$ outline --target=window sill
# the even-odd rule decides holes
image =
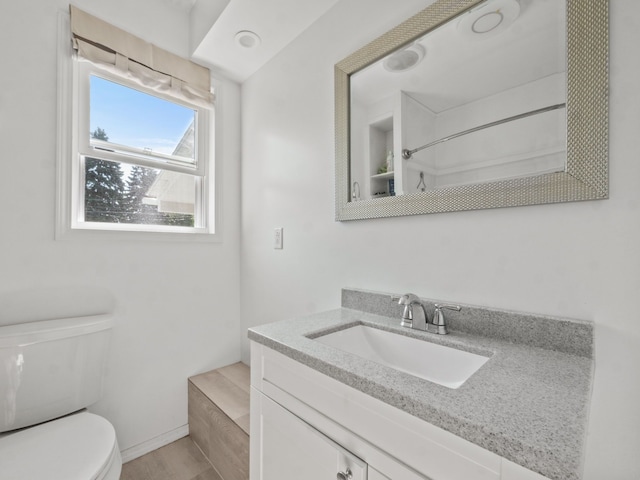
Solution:
[[[156,229],[149,229],[145,231],[138,229],[133,229],[113,228],[105,229],[102,225],[98,227],[61,228],[56,231],[56,240],[61,241],[121,241],[144,242],[167,242],[190,243],[222,243],[222,235],[219,233],[207,233],[205,229],[185,229],[181,231],[172,229],[171,231]]]

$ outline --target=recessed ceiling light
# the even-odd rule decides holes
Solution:
[[[516,0],[490,0],[477,8],[467,11],[461,18],[458,24],[458,31],[464,36],[475,39],[482,38],[487,38],[503,31],[519,16],[520,10],[520,3]]]
[[[493,30],[499,26],[504,20],[504,16],[501,11],[497,11],[489,12],[477,18],[472,24],[471,28],[474,33],[482,34],[487,33]]]
[[[258,47],[261,43],[261,39],[256,33],[246,30],[248,31],[239,31],[235,36],[235,40],[236,44],[243,48],[250,49]]]
[[[383,62],[383,66],[387,71],[395,73],[402,72],[412,69],[420,63],[424,57],[426,52],[424,47],[417,43],[396,51],[386,57]]]

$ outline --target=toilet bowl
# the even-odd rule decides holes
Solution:
[[[99,316],[61,319],[0,327],[0,421],[0,448],[0,480],[119,480],[122,463],[114,428],[106,419],[84,410],[101,397],[107,348],[112,322],[110,316]]]
[[[15,432],[3,435],[0,439],[0,465],[2,465],[0,476],[3,480],[90,480],[118,480],[121,472],[121,457],[112,425],[102,417],[84,411]]]

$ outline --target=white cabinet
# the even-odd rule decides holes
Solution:
[[[253,397],[260,403],[258,408],[261,428],[259,429],[261,457],[259,472],[252,472],[251,478],[262,480],[323,480],[340,478],[338,474],[343,473],[345,480],[367,480],[367,465],[361,460],[265,396],[261,394]]]
[[[547,478],[535,472],[529,470],[521,466],[507,460],[503,458],[502,465],[501,476],[501,480],[548,480]]]
[[[474,444],[335,380],[255,342],[251,342],[251,457],[250,480],[263,480],[333,479],[348,466],[354,480],[547,480],[543,477]]]
[[[250,480],[257,480],[402,480],[430,480],[380,451],[376,451],[372,446],[347,431],[333,432],[340,440],[340,444],[252,387],[251,396],[251,459]],[[358,451],[360,455],[366,455],[372,464],[368,464],[350,449]]]
[[[383,475],[379,472],[376,470],[370,467],[369,471],[368,480],[392,480],[387,477]]]

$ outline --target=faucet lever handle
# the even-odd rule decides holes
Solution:
[[[436,310],[445,309],[460,311],[461,309],[461,307],[457,305],[449,304],[434,304]]]
[[[447,334],[448,332],[446,323],[444,315],[442,311],[444,309],[459,311],[461,310],[461,307],[457,305],[447,304],[435,304],[435,308],[432,323],[436,328],[438,334]]]

